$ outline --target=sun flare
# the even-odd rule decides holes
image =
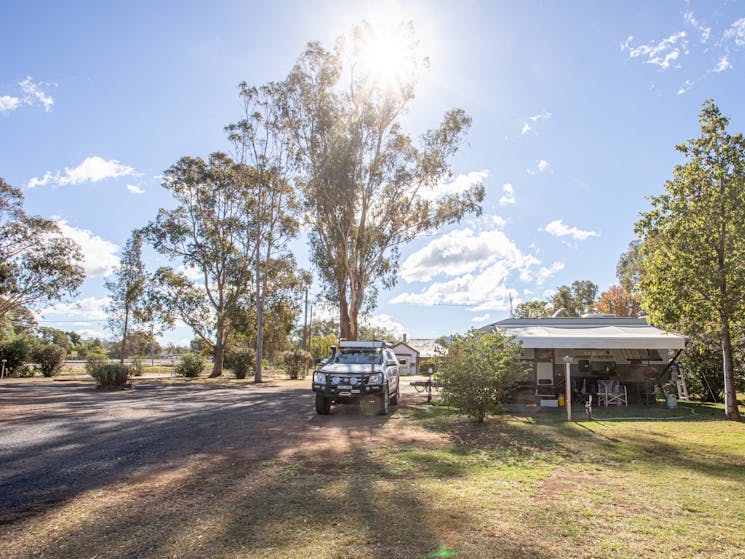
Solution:
[[[368,81],[373,85],[386,89],[396,89],[409,80],[416,71],[416,41],[411,26],[403,24],[395,25],[371,24],[365,23],[358,31],[357,39],[356,60],[360,77]]]

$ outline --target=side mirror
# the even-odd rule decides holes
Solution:
[[[321,364],[321,358],[316,358],[315,357],[314,362],[316,365]]]

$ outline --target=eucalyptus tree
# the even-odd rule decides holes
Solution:
[[[251,168],[252,172],[244,175],[247,180],[241,186],[246,194],[245,201],[246,218],[252,223],[251,237],[254,246],[253,263],[253,286],[256,327],[256,352],[254,380],[261,383],[264,339],[265,308],[271,283],[275,294],[280,291],[279,284],[292,283],[296,268],[294,259],[288,249],[288,241],[297,236],[299,207],[295,191],[289,180],[292,168],[288,153],[286,129],[283,124],[278,100],[279,90],[277,84],[270,84],[257,88],[242,82],[239,86],[239,93],[242,103],[242,119],[226,127],[229,140],[233,143],[237,161]],[[294,264],[289,267],[283,266],[281,262]]]
[[[79,264],[83,259],[82,251],[74,241],[64,235],[54,221],[37,216],[28,216],[23,209],[23,193],[0,178],[0,323],[10,311],[21,311],[25,308],[47,304],[76,294],[85,277],[84,269]]]
[[[733,327],[745,320],[745,141],[741,133],[731,134],[727,131],[728,120],[711,99],[704,103],[699,119],[701,135],[676,147],[685,157],[685,163],[675,166],[672,179],[667,181],[664,194],[649,197],[653,208],[643,214],[634,227],[642,242],[640,249],[642,270],[640,285],[644,308],[656,324],[673,327],[689,324],[717,337],[721,342],[726,416],[731,419],[739,420],[733,364]]]
[[[120,338],[120,363],[124,363],[127,353],[127,342],[130,336],[133,326],[136,327],[151,319],[151,308],[147,302],[147,291],[149,278],[142,261],[143,230],[135,229],[126,243],[121,256],[119,266],[111,277],[105,281],[105,286],[110,294],[110,302],[107,308],[107,315],[108,325],[111,331]]]
[[[174,210],[160,209],[156,218],[144,231],[156,250],[171,260],[181,261],[181,269],[167,266],[159,268],[154,275],[155,287],[152,297],[162,322],[169,325],[179,319],[192,328],[195,334],[213,352],[214,362],[211,376],[221,376],[225,347],[232,328],[231,316],[247,305],[252,293],[252,269],[256,250],[252,235],[253,225],[246,211],[247,200],[244,185],[251,181],[251,169],[234,161],[224,153],[213,153],[206,161],[197,157],[184,157],[165,172],[163,185],[171,194],[178,205]],[[196,283],[187,272],[193,272],[198,278]]]
[[[341,336],[356,340],[360,316],[375,306],[379,288],[395,285],[400,246],[420,236],[459,221],[469,213],[480,214],[485,189],[479,183],[463,190],[438,188],[453,176],[450,162],[463,140],[472,120],[459,108],[446,112],[440,124],[416,141],[403,130],[402,118],[413,102],[419,72],[425,63],[417,59],[415,34],[411,24],[387,27],[363,23],[328,51],[318,43],[309,43],[281,87],[280,97],[284,121],[299,168],[298,180],[309,231],[310,257],[321,280],[324,297],[339,305]]]
[[[560,286],[552,297],[550,303],[554,310],[565,309],[570,316],[580,316],[593,311],[599,288],[594,282],[587,280],[575,280],[570,286],[564,285]]]

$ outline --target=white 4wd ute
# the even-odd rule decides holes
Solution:
[[[340,341],[339,346],[335,353],[321,368],[314,372],[312,386],[315,396],[315,409],[318,414],[327,415],[333,403],[359,403],[363,410],[374,410],[383,415],[389,414],[389,406],[398,404],[399,396],[399,363],[393,351],[380,341]]]

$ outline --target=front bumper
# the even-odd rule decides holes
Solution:
[[[382,394],[385,389],[385,385],[369,385],[365,384],[351,385],[337,385],[313,383],[312,390],[317,393],[321,394],[326,397],[334,399],[353,399],[372,394]]]

